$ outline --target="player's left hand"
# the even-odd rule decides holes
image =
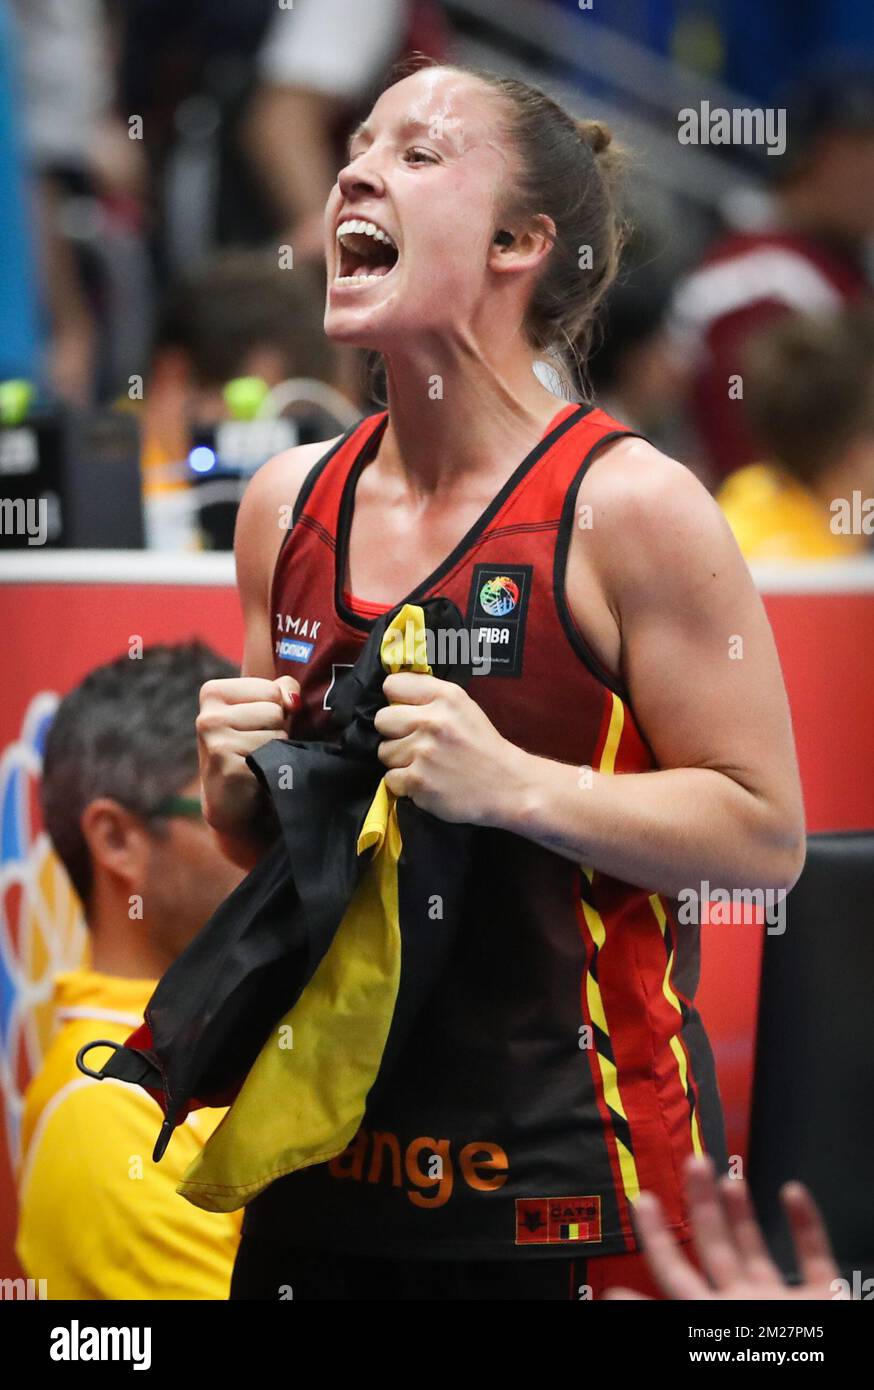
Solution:
[[[375,727],[385,740],[378,747],[378,755],[388,770],[386,784],[395,795],[409,797],[419,807],[446,821],[494,825],[497,806],[506,797],[509,770],[521,752],[500,735],[483,711],[460,686],[424,674],[400,673],[388,676],[382,686],[389,703],[375,715]]]

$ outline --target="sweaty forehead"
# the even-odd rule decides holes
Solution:
[[[485,84],[468,74],[448,69],[425,69],[395,84],[380,96],[365,124],[367,129],[374,133],[383,125],[392,129],[418,129],[433,132],[433,138],[444,138],[461,154],[498,142],[500,135],[499,104]]]

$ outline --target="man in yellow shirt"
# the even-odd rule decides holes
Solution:
[[[744,405],[769,461],[740,468],[727,478],[717,495],[745,558],[751,562],[795,562],[843,559],[866,553],[874,535],[874,310],[856,307],[831,318],[788,317],[755,340],[748,352],[744,374]]]
[[[222,856],[200,814],[195,723],[203,682],[237,675],[236,669],[201,643],[147,649],[139,660],[125,656],[93,672],[61,702],[46,744],[41,791],[46,828],[84,906],[90,939],[91,967],[59,976],[55,988],[58,1032],[25,1097],[17,1254],[29,1278],[45,1281],[49,1299],[226,1299],[239,1236],[240,1214],[212,1214],[191,1205],[174,1190],[224,1112],[197,1111],[179,1128],[160,1165],[150,1159],[162,1115],[145,1091],[109,1080],[101,1083],[83,1076],[74,1064],[78,1049],[97,1035],[122,1042],[139,1023],[155,982],[242,876],[242,871]],[[99,1067],[106,1055],[95,1049],[88,1061]]]
[[[835,533],[830,528],[831,517],[827,501],[784,470],[773,464],[752,464],[739,469],[728,477],[716,496],[728,520],[742,553],[749,563],[773,563],[842,560],[865,553],[864,538],[860,535]]]

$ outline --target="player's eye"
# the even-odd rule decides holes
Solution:
[[[405,152],[404,158],[407,162],[416,163],[428,163],[435,164],[439,162],[438,158],[431,151],[417,147],[412,147]]]

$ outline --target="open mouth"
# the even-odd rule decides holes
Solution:
[[[372,222],[360,219],[347,219],[340,223],[336,233],[339,255],[334,284],[359,284],[383,278],[390,273],[399,260],[398,248],[389,234]]]

